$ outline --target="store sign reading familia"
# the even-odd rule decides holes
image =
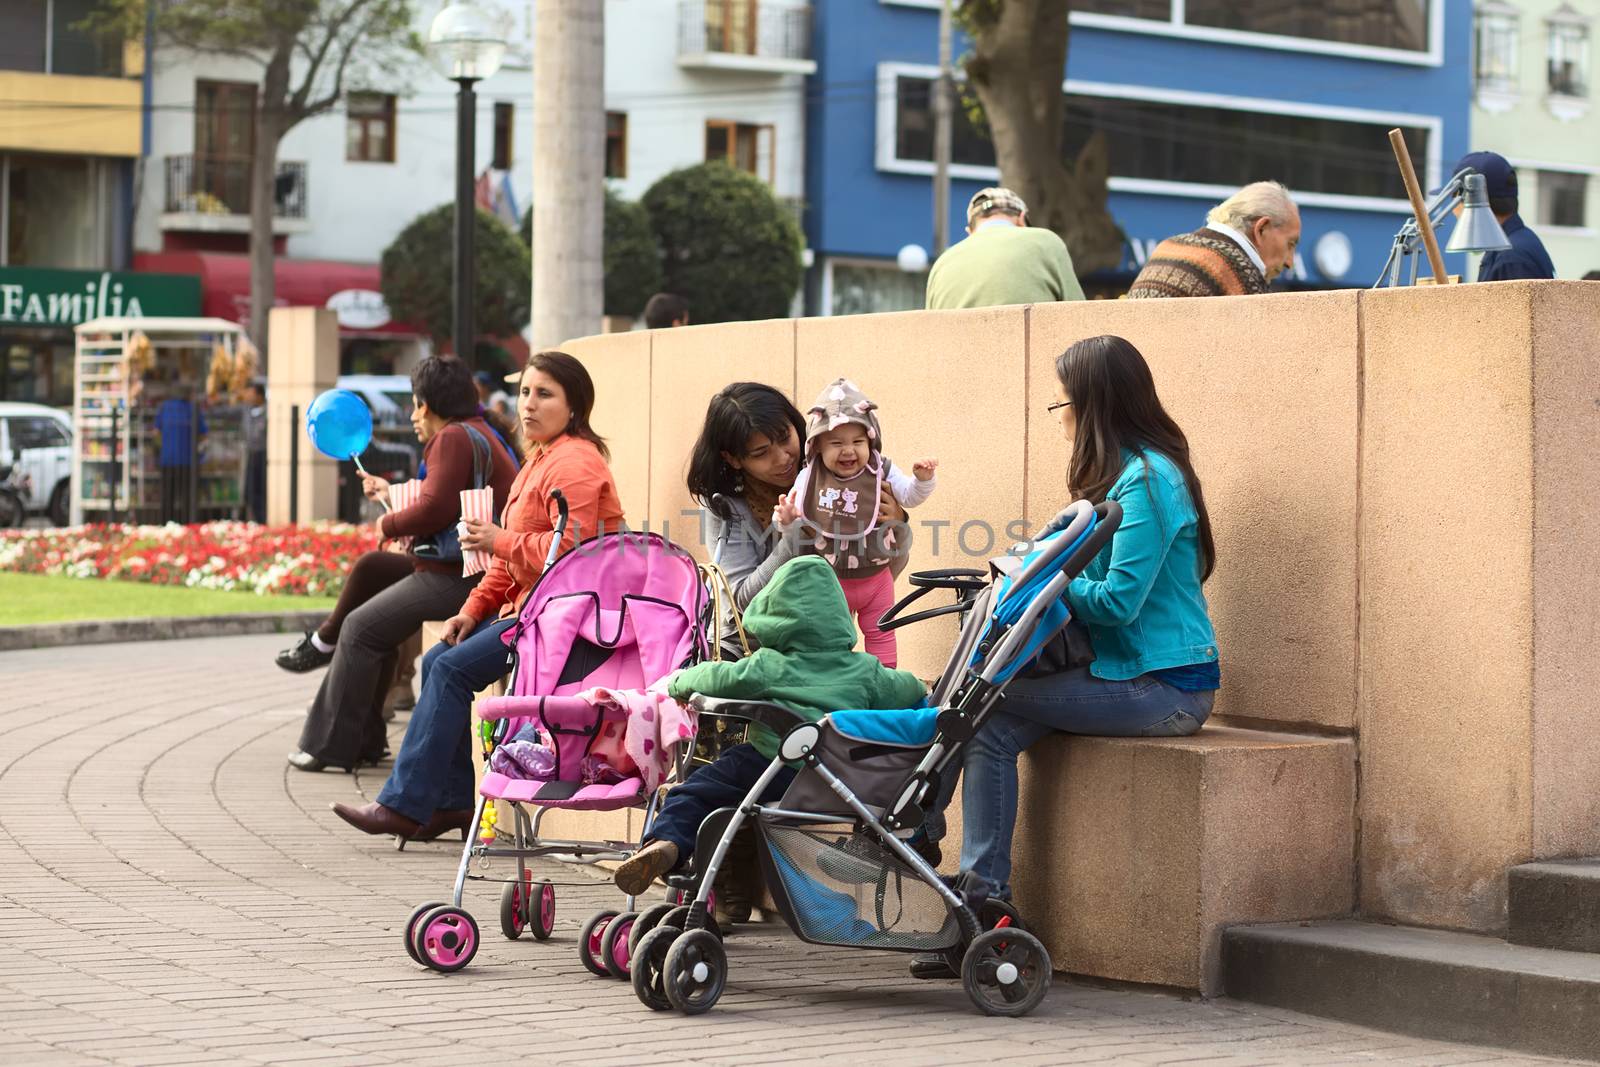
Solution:
[[[70,327],[100,317],[192,316],[199,314],[201,303],[200,279],[194,276],[5,267],[0,269],[0,324]]]

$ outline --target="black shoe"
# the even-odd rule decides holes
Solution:
[[[312,643],[312,635],[309,631],[297,645],[278,654],[275,661],[280,668],[295,673],[304,673],[327,665],[333,659],[333,652],[321,652]]]
[[[919,836],[907,841],[909,848],[936,870],[943,859],[940,843],[929,839],[925,836]]]
[[[909,967],[910,974],[913,978],[928,980],[955,979],[959,976],[943,953],[924,953],[914,957]]]

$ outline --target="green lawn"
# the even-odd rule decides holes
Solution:
[[[260,596],[246,592],[230,592],[161,586],[137,582],[0,573],[0,627],[80,620],[101,620],[141,617],[197,616],[248,613],[303,611],[325,611],[333,607],[335,597]]]

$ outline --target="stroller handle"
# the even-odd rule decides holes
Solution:
[[[558,511],[558,518],[554,530],[554,535],[544,563],[544,569],[548,570],[553,564],[560,553],[560,547],[568,526],[569,516],[569,506],[564,494],[561,489],[557,488],[550,493],[550,499],[556,503]]]
[[[879,627],[885,631],[948,614],[966,611],[975,597],[988,585],[985,571],[962,568],[950,568],[937,570],[914,572],[909,576],[914,591],[901,599],[879,618]],[[905,615],[900,614],[906,609],[929,593],[939,589],[955,590],[957,597],[955,602]]]

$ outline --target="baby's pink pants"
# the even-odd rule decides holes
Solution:
[[[851,613],[856,617],[864,638],[865,651],[878,658],[883,665],[890,668],[897,667],[897,644],[894,632],[881,630],[877,620],[894,605],[894,578],[889,568],[884,568],[866,578],[841,578],[841,585]]]

